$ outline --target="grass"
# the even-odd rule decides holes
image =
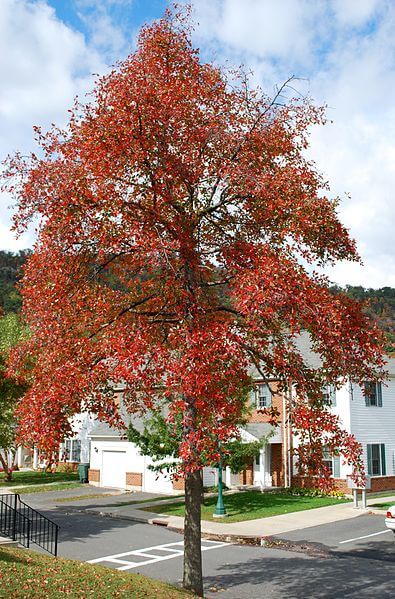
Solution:
[[[393,501],[386,503],[371,504],[367,507],[373,508],[376,508],[382,510],[386,510],[392,506],[394,505],[394,501]]]
[[[8,482],[4,480],[4,475],[0,475],[0,487],[11,487],[25,485],[40,485],[49,483],[77,481],[78,479],[78,474],[74,472],[55,472],[55,473],[39,471],[14,471],[12,477],[12,481]]]
[[[172,499],[176,499],[179,497],[184,497],[183,493],[182,495],[178,495],[164,496],[156,497],[149,499],[138,500],[115,503],[112,503],[108,506],[102,506],[105,507],[120,507],[130,505],[142,504]]]
[[[100,494],[96,493],[94,494],[88,494],[76,496],[67,497],[63,497],[55,500],[58,503],[63,503],[79,501],[87,499],[93,499],[105,497],[113,494],[109,493],[102,493]]]
[[[195,596],[167,584],[153,580],[139,574],[127,574],[99,566],[94,566],[71,560],[46,556],[30,551],[11,548],[2,548],[0,552],[0,597],[12,597],[16,599],[58,599],[64,595],[74,599],[80,599],[89,597],[104,599],[122,598],[145,599],[149,598],[156,599],[178,599]]]
[[[39,485],[34,485],[23,487],[13,487],[13,491],[17,493],[25,495],[25,494],[42,493],[53,492],[67,490],[81,487],[82,483],[75,482],[77,483],[64,482],[64,483],[49,484]]]
[[[336,498],[328,497],[316,497],[294,496],[288,493],[262,493],[258,491],[246,491],[242,492],[224,495],[224,502],[228,517],[220,521],[227,523],[256,519],[312,509],[326,506],[337,505],[341,502],[347,502],[350,500],[344,499],[340,500]],[[184,516],[185,511],[184,502],[174,503],[148,507],[143,509],[151,512],[169,515]],[[202,520],[219,521],[212,517],[217,499],[215,495],[215,497],[205,498],[202,508]]]
[[[386,491],[374,493],[371,493],[367,494],[367,498],[370,499],[383,498],[391,496],[395,496],[395,490],[390,490],[392,491]]]
[[[366,495],[368,499],[375,499],[379,500],[379,499],[388,497],[392,497],[395,495],[395,491],[393,490],[391,491],[385,491]],[[371,504],[370,503],[368,507],[376,508],[382,510],[387,510],[387,509],[395,504],[395,500],[391,500],[393,501],[380,503]]]

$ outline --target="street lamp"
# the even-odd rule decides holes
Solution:
[[[229,516],[227,515],[223,500],[222,474],[222,459],[221,446],[221,442],[219,439],[218,444],[219,453],[218,472],[218,497],[213,516],[215,518],[221,518]]]

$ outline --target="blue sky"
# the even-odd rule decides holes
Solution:
[[[310,154],[331,184],[333,195],[341,198],[340,215],[356,241],[365,265],[341,264],[328,272],[332,280],[342,284],[360,284],[368,287],[395,286],[395,262],[393,238],[395,227],[394,179],[395,175],[395,37],[395,1],[385,0],[192,0],[197,26],[193,37],[204,59],[227,65],[243,65],[253,72],[253,82],[259,85],[269,94],[292,74],[299,78],[295,83],[300,93],[308,93],[319,103],[328,104],[329,125],[312,130]],[[103,73],[133,50],[140,25],[162,15],[166,4],[165,0],[0,0],[0,157],[18,150],[28,152],[34,149],[32,126],[38,124],[46,128],[53,122],[62,127],[67,121],[67,111],[77,94],[81,99],[93,86],[93,73]],[[4,194],[0,198],[0,249],[15,250],[33,245],[34,235],[32,231],[17,241],[10,231],[10,198]]]
[[[130,36],[131,45],[134,37],[139,28],[145,23],[161,16],[166,8],[167,4],[166,0],[106,0],[102,1],[90,0],[48,0],[47,4],[54,8],[57,17],[68,26],[83,33],[88,42],[92,40],[93,32],[90,23],[94,22],[98,14],[105,15],[113,25],[122,31],[126,39]]]

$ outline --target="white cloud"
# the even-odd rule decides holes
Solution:
[[[131,8],[134,0],[73,0],[80,18],[87,30],[89,35],[89,44],[98,50],[108,63],[113,63],[127,55],[131,50],[134,44],[135,34],[136,33],[131,25]]]
[[[334,121],[325,127],[313,130],[310,154],[316,161],[319,168],[329,180],[334,194],[344,199],[340,209],[341,218],[356,239],[365,266],[341,264],[328,271],[331,278],[343,285],[347,283],[377,287],[387,285],[395,286],[395,263],[393,236],[395,225],[394,194],[393,190],[395,146],[395,110],[393,106],[393,91],[395,87],[395,4],[386,0],[334,0],[325,2],[310,0],[288,0],[280,2],[273,0],[222,0],[212,3],[207,0],[195,0],[196,15],[200,23],[196,36],[200,46],[215,51],[219,63],[228,58],[236,64],[246,64],[255,72],[254,79],[269,93],[291,75],[307,78],[308,82],[294,82],[302,91],[308,90],[317,101],[328,105],[328,117]],[[351,199],[346,198],[344,192],[351,193]]]
[[[33,135],[32,126],[36,124],[48,128],[52,121],[61,126],[67,121],[67,109],[71,106],[76,95],[83,97],[92,86],[92,73],[103,71],[105,66],[98,53],[86,44],[83,35],[69,28],[57,19],[53,9],[44,2],[34,2],[27,0],[0,0],[0,78],[2,90],[0,97],[0,154],[2,158],[16,150],[27,152],[33,148]],[[7,209],[11,199],[5,194],[1,198],[0,248],[19,248],[31,245],[33,237],[32,232],[18,241],[13,240],[8,230],[10,222],[10,213]]]
[[[383,3],[378,0],[333,0],[333,6],[335,17],[341,26],[360,27],[370,19],[379,8],[379,5]]]

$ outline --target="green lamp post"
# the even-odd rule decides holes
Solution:
[[[219,449],[218,475],[218,497],[214,512],[213,517],[218,518],[227,517],[227,515],[223,500],[222,474],[222,464],[221,443],[220,439],[218,443]]]

